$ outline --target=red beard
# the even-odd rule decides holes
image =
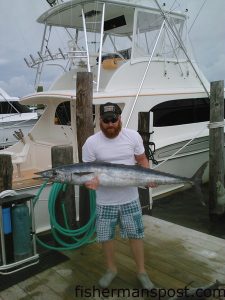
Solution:
[[[122,124],[121,120],[119,120],[117,126],[113,125],[108,125],[106,126],[101,120],[100,124],[100,127],[102,131],[107,138],[112,139],[118,136],[121,130],[122,126]]]

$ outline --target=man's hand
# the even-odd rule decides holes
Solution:
[[[153,182],[150,182],[148,185],[148,187],[152,188],[156,188],[158,186],[157,183]]]
[[[100,183],[98,178],[97,176],[95,177],[91,180],[86,182],[85,185],[85,187],[89,189],[96,190],[98,187]]]

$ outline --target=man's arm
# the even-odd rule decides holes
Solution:
[[[139,155],[135,155],[135,158],[138,164],[139,165],[146,168],[149,168],[150,166],[149,162],[144,152],[143,154]]]

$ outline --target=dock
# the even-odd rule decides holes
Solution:
[[[206,286],[218,280],[224,283],[225,273],[225,240],[217,237],[178,225],[150,216],[144,216],[145,234],[144,244],[145,246],[146,269],[151,279],[157,288],[174,290],[186,288],[184,286],[199,287]],[[96,243],[90,244],[77,250],[71,250],[63,252],[70,259],[0,292],[0,300],[16,300],[41,299],[46,300],[51,299],[55,300],[84,299],[150,299],[143,297],[133,297],[113,295],[120,289],[133,290],[141,289],[139,282],[136,278],[135,265],[130,252],[128,242],[117,238],[117,249],[118,275],[114,280],[110,287],[114,294],[106,297],[95,291],[95,294],[90,296],[84,293],[98,287],[96,283],[105,270],[102,253],[100,245]]]

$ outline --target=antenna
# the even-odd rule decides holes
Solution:
[[[57,0],[46,0],[48,4],[52,7],[56,5],[57,3],[56,4]]]
[[[64,1],[63,0],[46,0],[48,4],[52,7],[53,7],[59,4],[59,1],[62,3],[64,3]]]

